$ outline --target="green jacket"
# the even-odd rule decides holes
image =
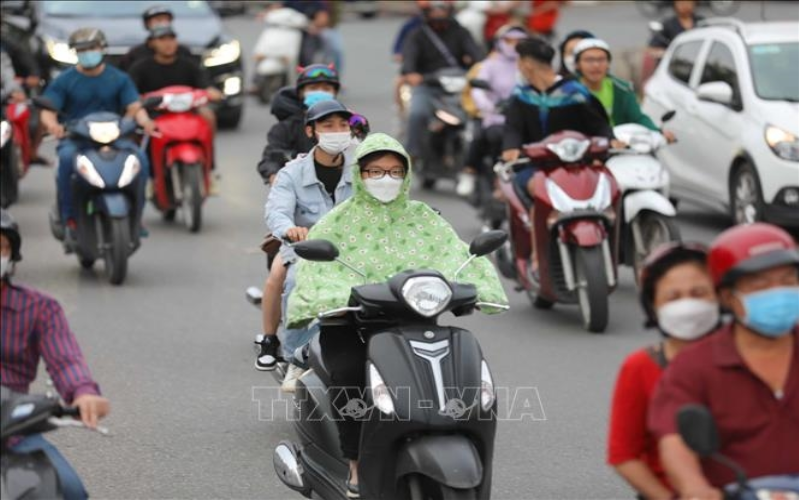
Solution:
[[[423,202],[409,199],[411,181],[410,158],[401,144],[386,134],[375,133],[368,136],[356,151],[353,169],[353,195],[322,218],[309,232],[308,239],[327,239],[339,249],[341,259],[366,274],[365,279],[337,262],[314,262],[300,260],[296,273],[296,286],[289,298],[287,320],[289,328],[303,326],[316,318],[318,313],[347,305],[352,287],[363,284],[383,282],[397,273],[409,269],[427,268],[436,270],[451,278],[455,271],[469,256],[468,245],[462,242],[450,224]],[[381,202],[368,193],[361,178],[358,160],[375,151],[392,151],[405,158],[409,168],[399,197],[388,203]],[[460,273],[458,281],[475,284],[481,301],[507,305],[508,301],[492,263],[485,257],[476,259]],[[482,309],[488,313],[497,313],[488,309]]]
[[[611,75],[607,75],[613,84],[613,108],[611,116],[611,122],[612,126],[630,123],[636,123],[655,131],[660,131],[660,128],[653,122],[651,118],[642,111],[637,100],[636,94],[631,83]]]

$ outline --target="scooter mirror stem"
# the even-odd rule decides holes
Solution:
[[[456,281],[458,276],[462,270],[472,262],[472,261],[478,256],[473,254],[469,256],[469,257],[455,272],[453,276],[453,281]]]
[[[335,261],[363,277],[363,278],[367,278],[366,274],[351,265],[339,258],[336,258]]]
[[[726,456],[719,453],[710,454],[710,458],[719,463],[727,467],[735,473],[738,488],[738,492],[747,491],[752,491],[748,479],[743,469],[735,462]]]

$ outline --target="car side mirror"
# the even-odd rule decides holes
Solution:
[[[733,106],[733,89],[728,83],[720,81],[715,81],[702,84],[697,88],[696,95],[699,100],[712,102],[728,106]]]
[[[719,448],[719,441],[717,429],[713,418],[709,410],[704,406],[696,404],[690,404],[682,407],[677,414],[677,423],[680,436],[689,448],[701,457],[708,457],[718,452]]]
[[[469,249],[470,254],[478,257],[487,255],[497,250],[506,242],[508,235],[504,230],[492,230],[478,235],[471,243]]]
[[[469,84],[472,88],[476,88],[490,91],[492,87],[488,81],[481,79],[470,79]]]
[[[329,241],[320,239],[318,240],[309,240],[297,243],[292,246],[298,256],[308,261],[325,262],[331,262],[336,260],[339,256],[339,252],[335,245]]]
[[[671,110],[667,112],[661,117],[661,123],[665,123],[673,119],[676,114],[676,110]]]

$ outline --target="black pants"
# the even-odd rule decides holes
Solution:
[[[339,433],[340,446],[344,457],[351,460],[358,460],[361,423],[357,410],[365,404],[366,367],[366,345],[350,327],[322,327],[320,337],[320,343],[325,366],[330,374],[330,395],[332,399],[333,411]]]
[[[485,129],[481,128],[477,129],[467,152],[466,165],[475,169],[476,172],[482,175],[489,174],[485,172],[486,167],[484,158],[489,155],[494,163],[501,154],[503,127],[502,125],[495,125]]]

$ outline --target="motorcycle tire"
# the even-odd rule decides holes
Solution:
[[[182,198],[182,208],[184,223],[186,227],[191,233],[198,233],[202,225],[202,206],[204,197],[202,191],[202,178],[203,172],[201,163],[191,164],[181,166]]]
[[[464,489],[455,488],[441,484],[423,475],[415,474],[407,477],[408,484],[409,496],[410,500],[476,500],[477,498],[476,490],[474,488]]]
[[[680,240],[680,231],[674,217],[665,216],[651,211],[643,211],[637,215],[631,223],[633,241],[636,235],[640,235],[642,243],[633,242],[632,248],[633,258],[633,266],[636,283],[638,283],[640,272],[645,260],[654,249],[661,245],[666,243]],[[637,226],[638,232],[634,231]]]
[[[20,171],[19,169],[21,158],[21,152],[18,145],[12,142],[8,147],[7,159],[3,159],[2,177],[0,177],[0,207],[6,209],[18,200]]]
[[[175,209],[169,209],[162,212],[162,219],[166,222],[173,222],[175,219],[177,210]]]
[[[126,277],[127,271],[128,259],[131,248],[131,233],[129,217],[109,219],[107,216],[100,216],[104,219],[103,226],[104,234],[103,243],[105,247],[104,263],[106,276],[112,285],[119,285],[123,283]]]
[[[609,288],[601,245],[589,248],[577,247],[574,251],[575,275],[577,282],[577,291],[584,328],[593,333],[603,333],[607,327],[609,316]]]

